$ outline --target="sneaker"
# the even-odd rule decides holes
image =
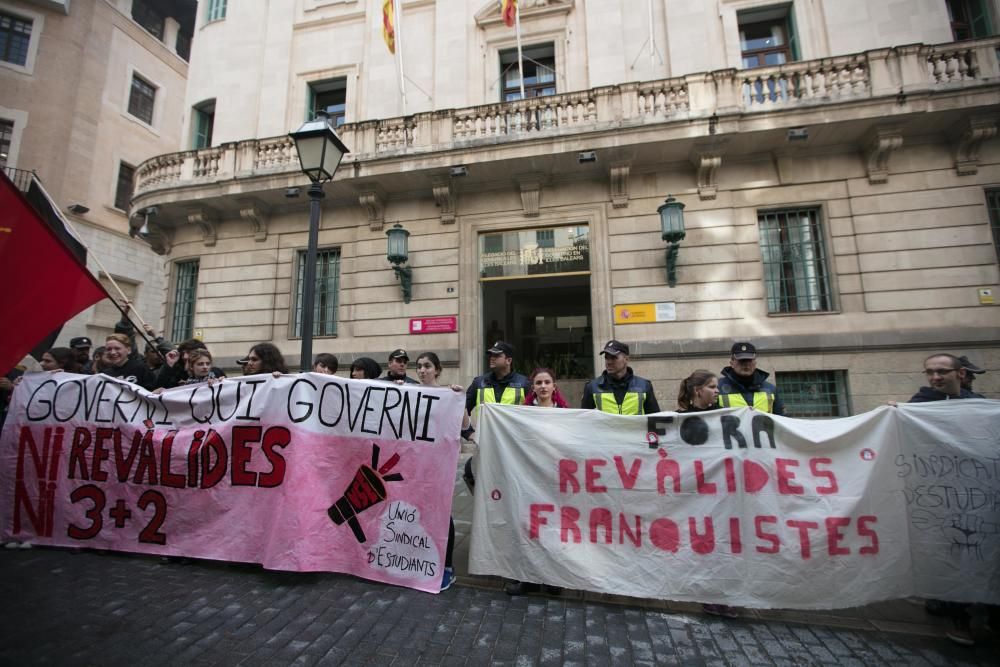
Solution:
[[[703,611],[708,614],[732,619],[739,618],[739,613],[735,608],[727,605],[719,604],[703,604]]]
[[[27,542],[23,542],[18,545],[18,549],[25,550],[32,549],[32,545]]]
[[[444,573],[442,579],[440,590],[442,592],[450,588],[454,582],[455,578],[454,571],[452,567],[444,567]]]
[[[971,631],[970,621],[966,618],[952,618],[952,627],[946,632],[946,636],[954,643],[964,646],[973,646],[975,641]]]

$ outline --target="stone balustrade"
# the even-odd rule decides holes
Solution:
[[[351,159],[360,161],[522,140],[700,118],[729,113],[756,113],[832,103],[975,86],[1000,81],[1000,37],[938,45],[917,44],[749,70],[723,70],[656,81],[622,84],[523,100],[420,113],[404,117],[348,123],[337,129],[342,141],[352,149]],[[294,145],[288,135],[228,143],[211,148],[156,156],[141,164],[137,172],[135,194],[199,183],[300,170]]]

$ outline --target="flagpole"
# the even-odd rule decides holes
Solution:
[[[520,17],[519,3],[515,3],[515,20],[516,36],[518,57],[519,75],[521,100],[525,100],[524,78],[522,50],[521,33],[519,15]]]
[[[124,308],[120,305],[112,298],[112,301],[123,315],[128,316],[128,310],[135,314],[135,315],[144,329],[147,323],[143,319],[133,307],[131,301],[119,286],[98,256],[87,244],[81,236],[73,224],[66,218],[58,214],[63,223],[67,226],[72,233],[75,239],[87,250],[88,258],[92,258],[111,284],[121,297],[122,302],[126,304]],[[39,181],[39,190],[45,196],[53,210],[58,212],[59,208],[51,198],[48,193]]]
[[[403,64],[403,47],[401,38],[402,30],[402,25],[401,0],[393,0],[394,12],[395,17],[394,34],[395,46],[400,89],[402,100],[402,115],[407,115],[407,105]]]
[[[655,68],[655,61],[656,47],[653,23],[653,0],[649,0],[648,7],[648,19],[649,33],[648,40],[650,44],[650,58],[651,70]]]

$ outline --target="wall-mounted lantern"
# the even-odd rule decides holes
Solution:
[[[668,194],[667,200],[656,210],[660,216],[662,239],[670,244],[666,252],[666,271],[668,285],[673,288],[676,284],[676,264],[680,241],[685,238],[685,230],[683,212],[685,205]]]
[[[404,228],[398,222],[386,231],[387,239],[387,258],[400,282],[405,304],[410,303],[412,294],[412,268],[404,265],[408,262],[408,239],[410,232]]]

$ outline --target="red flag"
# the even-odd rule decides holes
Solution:
[[[385,0],[383,4],[383,38],[387,46],[390,53],[395,54],[395,21],[393,0]]]
[[[6,320],[0,331],[0,373],[4,373],[14,366],[46,335],[81,311],[108,296],[102,286],[41,218],[10,180],[4,174],[0,179],[0,285],[0,313]]]
[[[501,0],[501,13],[504,23],[509,27],[513,27],[516,21],[517,7],[517,0]]]

